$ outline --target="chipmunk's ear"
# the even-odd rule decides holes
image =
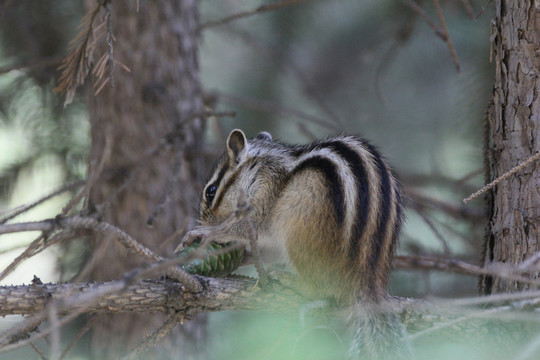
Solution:
[[[227,141],[227,150],[229,157],[235,164],[239,164],[243,157],[247,151],[248,143],[245,135],[242,130],[236,129],[229,134]]]
[[[271,134],[267,132],[263,131],[264,132],[260,132],[256,137],[256,139],[268,141],[272,141],[273,140]]]

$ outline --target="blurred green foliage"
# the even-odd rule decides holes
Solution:
[[[76,1],[57,1],[48,2],[6,2],[1,7],[0,38],[0,138],[0,195],[5,198],[12,195],[10,191],[22,171],[33,168],[36,163],[45,157],[57,158],[57,163],[64,175],[60,183],[71,180],[84,178],[90,141],[87,117],[84,106],[80,103],[63,110],[61,98],[52,92],[58,73],[56,69],[67,48],[67,44],[75,33],[75,28],[82,15],[82,5]]]
[[[316,360],[345,359],[349,344],[349,338],[338,317],[334,321],[317,323],[316,319],[310,319],[302,326],[298,315],[254,313],[247,312],[237,313],[223,313],[213,314],[208,325],[209,337],[213,341],[207,353],[210,359],[264,360],[269,359],[292,360]],[[522,355],[524,359],[537,359],[535,352],[527,348],[540,329],[536,321],[523,321],[523,316],[516,312],[514,320],[490,320],[474,318],[463,318],[461,322],[468,324],[469,328],[477,331],[461,332],[459,327],[451,323],[437,323],[439,328],[420,337],[411,339],[414,350],[414,359],[419,360],[439,359],[444,360],[504,360],[517,358]]]

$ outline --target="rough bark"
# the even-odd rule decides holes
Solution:
[[[180,283],[164,280],[146,280],[134,285],[128,286],[124,291],[114,291],[89,304],[87,300],[92,298],[93,294],[98,296],[104,289],[117,288],[115,282],[103,283],[79,283],[6,286],[0,288],[0,316],[18,314],[25,315],[34,314],[42,310],[52,301],[58,300],[62,304],[70,304],[67,313],[83,308],[85,312],[100,313],[158,313],[171,314],[175,312],[182,312],[187,318],[202,312],[237,310],[262,310],[297,313],[298,305],[308,301],[293,290],[282,287],[269,291],[256,286],[256,279],[231,279],[198,277],[205,285],[205,290],[197,293],[189,290]]]
[[[192,213],[192,201],[196,196],[195,184],[200,183],[198,163],[187,157],[197,152],[202,132],[201,120],[191,118],[202,110],[197,53],[198,8],[196,0],[174,0],[138,1],[116,0],[110,2],[112,17],[112,30],[115,37],[114,59],[130,68],[128,73],[117,65],[114,69],[114,87],[107,86],[96,97],[91,90],[88,99],[90,114],[92,144],[88,179],[99,179],[92,187],[89,199],[91,209],[95,207],[104,220],[119,227],[159,254],[170,254],[179,240],[170,237]],[[163,318],[156,315],[103,315],[96,317],[92,330],[92,353],[97,358],[113,358],[131,348],[163,322]],[[130,269],[140,264],[140,258],[130,254],[108,236],[98,236],[93,245],[92,253],[82,278],[98,281],[114,280]],[[181,336],[176,330],[161,347],[162,356],[188,358],[200,351],[199,339],[205,334],[197,329],[197,335],[191,335],[189,342],[182,343]],[[153,214],[158,214],[152,227],[146,224]],[[88,8],[95,7],[95,1],[87,0]],[[108,51],[104,43],[98,54]],[[191,325],[185,325],[178,330],[183,331]],[[167,243],[158,242],[169,238]]]
[[[540,67],[540,6],[537,1],[523,0],[497,0],[495,4],[495,17],[492,30],[492,38],[496,72],[493,101],[488,112],[487,154],[490,181],[500,176],[540,150],[540,80],[538,76]],[[485,246],[484,263],[499,262],[515,266],[540,250],[540,163],[536,161],[520,170],[513,176],[497,185],[490,194],[489,209],[490,216]],[[487,276],[482,278],[481,288],[484,293],[492,293],[514,291],[529,287],[527,285],[516,281]],[[538,273],[533,272],[530,277],[537,277]]]

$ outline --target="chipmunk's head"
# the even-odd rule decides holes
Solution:
[[[252,195],[257,183],[262,180],[260,171],[262,163],[258,159],[265,156],[273,146],[272,136],[266,132],[259,133],[255,138],[248,140],[242,130],[236,129],[229,134],[226,143],[226,150],[215,166],[203,190],[200,206],[200,219],[203,224],[214,224],[222,221],[232,214],[236,209],[240,195],[246,195],[248,199]]]

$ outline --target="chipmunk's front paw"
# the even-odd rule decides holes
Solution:
[[[179,244],[174,251],[175,255],[181,252],[182,250],[191,245],[197,240],[202,243],[210,234],[210,230],[206,227],[197,227],[187,233]]]

